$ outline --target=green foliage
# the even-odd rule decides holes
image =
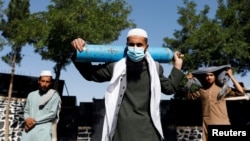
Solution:
[[[127,19],[131,11],[131,7],[127,5],[125,1],[115,1],[109,0],[105,1],[99,0],[52,0],[52,4],[48,6],[48,12],[40,12],[32,14],[29,19],[29,23],[33,24],[37,28],[32,30],[29,43],[34,44],[35,48],[35,52],[41,55],[42,59],[49,60],[55,62],[54,70],[56,74],[56,80],[58,80],[62,69],[66,69],[66,66],[71,63],[71,57],[73,49],[70,44],[73,39],[80,37],[93,44],[105,44],[110,43],[118,39],[121,31],[129,27],[134,26],[133,22]]]
[[[179,30],[174,33],[174,38],[164,38],[165,46],[178,50],[185,54],[183,70],[188,71],[193,70],[200,67],[207,66],[220,65],[231,64],[234,70],[243,75],[244,75],[249,71],[250,67],[250,46],[249,48],[250,40],[250,15],[248,11],[250,10],[249,3],[250,5],[250,0],[242,0],[238,1],[230,0],[218,0],[218,8],[216,12],[215,18],[208,18],[207,14],[209,13],[209,6],[205,5],[203,10],[196,12],[196,4],[192,1],[184,0],[185,7],[178,7],[180,17],[177,22],[183,27]]]
[[[26,43],[27,41],[28,36],[26,30],[27,32],[28,27],[25,26],[26,19],[29,17],[29,0],[11,0],[5,12],[7,19],[3,18],[0,24],[0,30],[2,31],[2,35],[7,41],[10,46],[11,46],[12,50],[4,56],[2,57],[3,61],[12,66],[16,63],[16,64],[20,64],[22,58],[21,49]]]

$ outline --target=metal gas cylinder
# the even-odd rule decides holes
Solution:
[[[77,51],[76,57],[76,61],[79,62],[114,62],[119,60],[125,56],[126,54],[126,48],[125,46],[121,46],[103,45],[89,45],[89,44],[85,46],[83,51],[81,52]],[[173,58],[173,52],[171,49],[164,47],[158,47],[150,46],[148,49],[148,51],[154,60],[157,61],[161,63],[165,63],[170,62]]]

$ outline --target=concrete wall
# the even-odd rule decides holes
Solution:
[[[93,102],[81,103],[80,106],[76,106],[74,101],[75,97],[67,97],[67,96],[62,99],[66,104],[63,105],[62,110],[60,114],[60,120],[58,124],[58,140],[61,141],[100,141],[102,129],[103,120],[105,112],[103,99],[93,99]],[[189,138],[190,141],[193,139],[199,139],[201,136],[201,124],[202,120],[201,113],[201,106],[199,101],[185,100],[161,100],[161,112],[162,124],[164,135],[168,141],[174,141],[179,140],[185,138]],[[26,100],[22,98],[12,98],[10,106],[10,114],[9,118],[10,122],[10,132],[9,137],[12,141],[16,141],[20,140],[20,137],[23,130],[24,125],[23,112],[24,105]],[[231,100],[227,102],[229,116],[233,125],[250,125],[250,117],[249,113],[250,101],[246,100]],[[4,140],[5,130],[5,116],[7,101],[7,97],[0,96],[0,140]]]

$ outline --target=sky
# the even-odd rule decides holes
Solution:
[[[148,34],[149,42],[149,46],[162,46],[164,37],[172,37],[175,30],[179,30],[180,26],[178,25],[177,20],[180,15],[178,15],[177,6],[183,6],[183,0],[128,0],[126,2],[132,6],[132,12],[128,18],[133,20],[137,26],[146,30]],[[65,85],[62,96],[77,96],[77,103],[79,106],[79,102],[92,102],[93,98],[99,99],[104,97],[105,90],[109,82],[99,83],[87,81],[82,77],[72,63],[66,67],[66,70],[62,70],[61,74],[60,79],[65,81]],[[34,76],[36,77],[40,75],[41,70],[50,70],[53,72],[54,63],[50,61],[45,61],[41,59],[40,55],[33,53],[33,46],[24,46],[22,52],[24,56],[20,66],[16,66],[15,74],[22,75]],[[195,3],[197,3],[197,11],[203,9],[205,4],[210,6],[209,16],[214,18],[215,11],[217,8],[217,0],[194,0]],[[47,6],[50,2],[50,0],[30,0],[30,12],[47,11]],[[123,30],[117,41],[115,41],[110,45],[125,45],[126,41],[126,35],[129,30]],[[236,74],[236,79],[244,83],[246,87],[250,87],[250,74],[244,77],[242,77]],[[1,59],[0,61],[0,72],[5,73],[10,73],[11,70],[10,66],[6,65]],[[162,64],[164,68],[164,73],[167,77],[172,69],[172,64]],[[4,55],[8,50],[10,48],[6,48],[0,52],[0,56]],[[168,96],[162,95],[162,99],[168,99],[173,96]]]

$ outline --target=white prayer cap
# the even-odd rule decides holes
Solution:
[[[134,36],[142,36],[146,38],[148,38],[147,32],[143,29],[139,28],[135,28],[130,30],[129,31],[127,35],[127,37]]]
[[[43,70],[42,72],[41,70],[40,76],[52,76],[52,75],[51,71],[47,70]]]

